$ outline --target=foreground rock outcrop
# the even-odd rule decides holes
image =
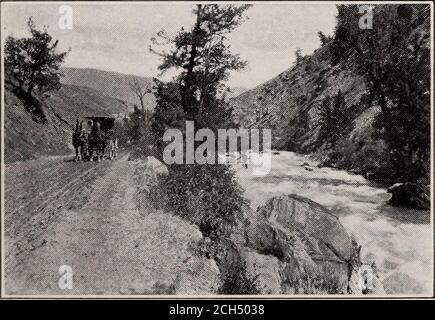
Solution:
[[[258,288],[262,294],[344,294],[349,293],[358,294],[380,292],[382,291],[378,282],[367,290],[359,283],[364,283],[363,277],[376,278],[375,272],[371,273],[364,269],[359,258],[359,249],[355,244],[340,222],[337,216],[319,204],[307,198],[292,194],[280,196],[269,199],[265,205],[258,208],[257,212],[248,218],[244,227],[246,244],[243,253],[248,271],[255,277]]]

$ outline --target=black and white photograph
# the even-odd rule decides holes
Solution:
[[[433,2],[248,1],[244,2],[168,1],[75,1],[66,2],[6,1],[1,3],[1,267],[1,298],[205,298],[236,297],[291,298],[434,298],[434,256],[432,144],[433,98]],[[261,305],[253,305],[250,314],[264,314]]]

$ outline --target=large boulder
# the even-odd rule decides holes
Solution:
[[[168,175],[168,170],[166,165],[161,162],[156,158],[153,156],[148,156],[147,159],[147,166],[156,174]]]
[[[274,256],[280,261],[279,265],[281,284],[281,292],[293,294],[304,293],[347,293],[350,275],[353,252],[352,240],[336,216],[319,204],[307,198],[292,194],[270,198],[265,205],[258,208],[256,214],[250,217],[246,227],[246,246],[255,250],[260,254]],[[259,279],[263,281],[261,273]],[[265,275],[268,279],[271,275]],[[272,291],[269,287],[267,291]]]
[[[307,198],[294,194],[275,197],[269,199],[265,205],[257,209],[257,221],[252,224],[248,231],[248,242],[258,250],[275,252],[280,257],[284,257],[288,255],[287,248],[291,243],[293,248],[298,239],[313,259],[318,260],[349,261],[352,253],[352,242],[350,237],[340,222],[337,216],[333,215],[329,210],[317,203]]]
[[[425,185],[414,183],[398,183],[388,188],[388,192],[392,194],[392,196],[388,203],[394,206],[405,207],[413,209],[430,210],[430,188]]]

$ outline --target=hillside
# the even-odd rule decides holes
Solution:
[[[72,153],[71,136],[77,118],[93,115],[109,116],[120,113],[125,113],[127,109],[125,102],[106,96],[95,90],[83,87],[67,85],[63,85],[60,90],[51,92],[47,98],[43,100],[37,98],[36,102],[41,103],[41,107],[45,120],[41,120],[34,112],[34,106],[25,106],[24,102],[15,94],[10,84],[6,82],[5,87],[4,123],[5,161],[10,162],[35,158],[47,155],[62,155]]]
[[[144,87],[151,90],[153,86],[153,82],[152,78],[141,77],[125,74],[94,69],[78,68],[62,68],[62,71],[65,76],[60,81],[65,84],[86,87],[99,91],[109,97],[126,101],[130,107],[135,104],[139,104],[138,98],[133,93],[130,87],[130,83],[136,78],[143,83]],[[145,95],[145,104],[149,109],[153,108],[155,104],[154,97],[151,93],[150,94]]]
[[[128,74],[84,68],[72,68],[66,67],[61,69],[64,76],[60,81],[65,84],[92,88],[101,92],[108,96],[128,102],[130,112],[134,109],[131,107],[135,104],[139,105],[139,99],[131,92],[130,84],[134,78],[139,79],[146,89],[153,89],[153,79],[150,77],[140,77]],[[231,87],[230,91],[226,91],[226,100],[237,96],[246,91],[246,88],[240,87]],[[155,99],[153,94],[145,94],[145,106],[150,110],[154,108],[155,104]]]
[[[387,26],[394,26],[387,32],[376,33],[378,44],[385,44],[380,55],[374,51],[375,56],[364,55],[365,62],[357,52],[365,43],[364,32],[352,29],[353,23],[347,25],[348,13],[357,14],[355,7],[341,6],[340,38],[327,39],[312,55],[302,57],[289,68],[274,78],[229,100],[237,123],[242,127],[268,128],[272,130],[272,148],[314,154],[321,160],[321,165],[336,167],[363,174],[368,178],[389,184],[405,179],[411,179],[406,172],[420,172],[411,175],[422,177],[429,171],[427,157],[418,155],[419,150],[427,150],[426,142],[429,125],[429,112],[430,104],[426,101],[427,93],[422,89],[429,78],[430,31],[429,6],[416,7],[413,12],[404,7],[391,5],[375,7],[376,18]],[[320,135],[320,110],[326,97],[336,97],[339,91],[344,99],[343,112],[349,123],[339,129],[340,138],[332,141],[326,132]],[[378,130],[375,136],[375,119],[384,119],[392,113],[381,113],[381,108],[378,103],[380,95],[385,100],[394,101],[397,114],[401,114],[403,120],[414,117],[412,110],[418,107],[422,110],[415,123],[419,126],[407,127],[406,121],[390,119],[384,122],[382,130]],[[389,74],[397,69],[393,82],[388,76],[382,79],[383,86],[389,85],[392,89],[378,93],[378,97],[370,95],[367,80],[373,75],[372,70],[379,67],[385,68],[382,74]],[[399,155],[400,150],[410,150],[414,137],[420,144],[412,156],[407,159],[416,159],[421,158],[421,164],[413,160],[407,160]],[[407,26],[408,30],[402,39],[399,48],[395,26],[396,22]],[[399,94],[411,86],[419,97],[414,99],[411,93],[405,97]],[[400,136],[402,144],[393,148],[394,143]],[[411,67],[415,69],[410,75],[405,74]],[[384,66],[384,59],[388,59],[388,68]],[[366,62],[366,69],[357,69]],[[403,128],[408,128],[407,135],[403,135]],[[397,157],[390,156],[392,151],[397,152]],[[358,48],[351,50],[352,44]],[[403,124],[399,129],[398,123]]]
[[[230,87],[229,91],[226,91],[226,100],[229,100],[238,96],[247,91],[247,89],[243,87],[239,87],[235,86],[236,87]]]
[[[327,95],[334,96],[340,89],[345,96],[348,104],[355,112],[357,118],[365,108],[358,107],[366,91],[366,87],[363,78],[343,69],[338,65],[332,66],[328,58],[328,45],[316,50],[311,56],[307,56],[299,63],[291,67],[269,81],[243,93],[235,98],[229,100],[233,107],[236,120],[241,126],[254,126],[272,129],[273,139],[273,147],[280,149],[289,149],[293,151],[310,152],[319,147],[317,140],[318,128],[318,107]]]
[[[112,72],[93,69],[85,69],[65,68],[61,71],[66,75],[62,79],[63,85],[59,91],[52,91],[43,100],[39,96],[36,101],[41,104],[45,122],[41,121],[35,113],[35,106],[24,106],[24,102],[16,95],[10,83],[6,82],[5,89],[5,161],[10,162],[35,158],[47,155],[60,155],[72,153],[72,147],[70,143],[72,131],[78,118],[97,115],[108,116],[128,113],[137,102],[131,91],[129,84],[135,76]],[[146,105],[153,109],[155,102],[153,94],[146,94],[145,99]],[[139,78],[147,88],[152,88],[152,78]],[[230,97],[244,90],[243,88],[236,88],[227,94]]]

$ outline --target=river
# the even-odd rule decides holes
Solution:
[[[338,216],[341,222],[348,231],[362,247],[362,262],[369,263],[375,261],[379,276],[384,285],[386,292],[390,294],[403,294],[432,295],[433,281],[432,261],[433,255],[432,230],[430,219],[430,212],[398,208],[390,206],[386,204],[390,196],[385,188],[372,183],[362,176],[331,168],[317,168],[318,163],[308,157],[291,152],[273,152],[271,166],[271,172],[265,176],[253,176],[251,168],[245,168],[240,165],[234,165],[240,183],[245,189],[245,195],[251,202],[251,206],[254,210],[260,205],[264,204],[266,200],[276,195],[293,193],[307,197],[325,206]],[[308,164],[308,170],[304,167],[304,163]]]

